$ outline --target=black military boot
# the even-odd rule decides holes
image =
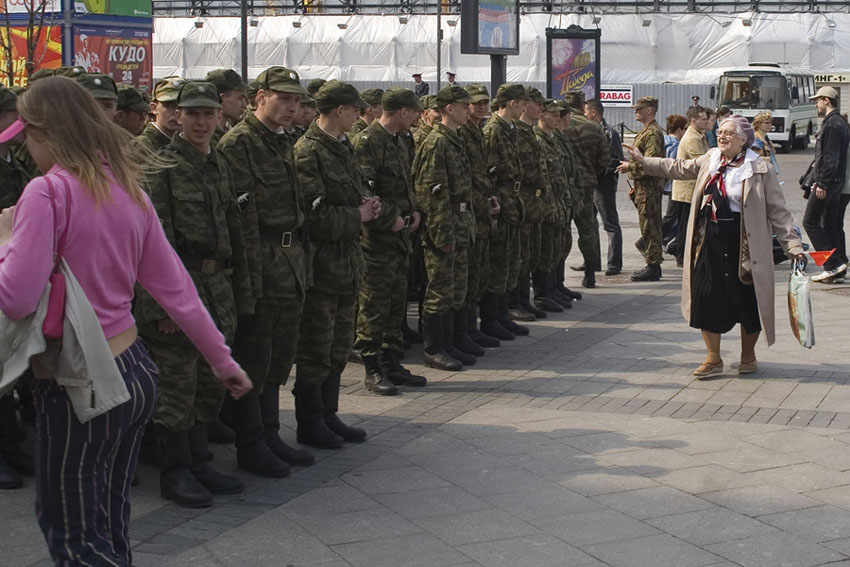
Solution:
[[[530,293],[531,287],[528,276],[520,277],[520,282],[518,288],[518,292],[522,309],[533,314],[536,319],[543,319],[547,318],[547,313],[543,310],[536,307],[531,301],[531,295]]]
[[[450,310],[443,314],[444,349],[450,356],[458,360],[465,366],[469,366],[474,365],[476,361],[476,357],[461,350],[454,344],[454,311]]]
[[[481,330],[482,334],[491,336],[501,341],[512,341],[516,338],[514,334],[501,325],[499,318],[499,302],[498,297],[489,292],[485,292],[480,302],[481,324]]]
[[[540,310],[557,313],[563,312],[564,308],[554,297],[554,286],[551,280],[551,274],[543,271],[538,271],[533,274],[534,286],[534,303]]]
[[[500,346],[500,341],[498,338],[485,334],[478,329],[478,306],[474,304],[466,309],[465,314],[467,318],[467,333],[472,341],[485,348],[495,348]]]
[[[485,350],[479,345],[471,339],[467,331],[468,320],[467,313],[467,309],[452,312],[454,326],[453,335],[453,346],[463,352],[477,357],[485,356]]]
[[[6,463],[2,456],[0,456],[0,489],[17,489],[22,487],[22,478],[11,466]]]
[[[408,323],[407,318],[406,311],[405,316],[401,326],[402,333],[404,340],[412,344],[420,344],[423,342],[421,334],[411,329]]]
[[[232,444],[235,440],[235,432],[218,418],[207,425],[207,429],[209,437],[207,442],[217,444]]]
[[[9,463],[7,463],[4,457],[5,452],[16,449],[19,450],[19,441],[15,402],[13,396],[11,394],[0,397],[0,489],[16,489],[22,487],[22,478],[16,469]]]
[[[202,508],[211,506],[213,502],[212,493],[196,479],[191,472],[192,458],[188,432],[172,432],[163,427],[157,427],[158,436],[161,496],[165,499],[170,500],[180,506],[192,508]]]
[[[555,270],[554,274],[555,278],[554,281],[556,290],[574,300],[582,300],[582,293],[574,291],[564,285],[565,277],[565,261],[561,261]]]
[[[661,279],[662,275],[660,264],[647,264],[643,269],[632,274],[631,279],[633,281],[657,281]]]
[[[23,431],[19,428],[17,418],[17,406],[13,396],[9,394],[0,398],[0,458],[19,475],[30,476],[34,475],[34,458],[22,450],[20,442],[24,437]]]
[[[422,319],[423,327],[423,335],[424,345],[423,360],[425,365],[437,369],[449,371],[460,371],[463,367],[462,363],[448,354],[444,347],[443,315],[438,315],[424,315]]]
[[[291,447],[279,437],[280,425],[280,406],[279,399],[280,385],[266,383],[259,398],[263,429],[263,437],[269,449],[279,458],[291,466],[311,466],[315,461],[313,454],[308,450]]]
[[[524,309],[521,304],[521,295],[519,286],[517,286],[508,294],[508,307],[507,314],[510,319],[514,321],[521,321],[528,322],[536,320],[535,315],[531,312]]]
[[[235,443],[239,468],[261,476],[277,478],[287,477],[290,473],[290,467],[270,450],[263,436],[263,421],[258,396],[248,396],[235,400],[230,399],[226,402],[230,405],[232,411],[234,430],[236,435]]]
[[[363,355],[362,358],[364,362],[365,372],[365,378],[364,382],[366,389],[380,395],[396,395],[398,392],[396,387],[382,372],[378,355]]]
[[[340,374],[332,373],[326,378],[321,387],[325,423],[330,430],[347,442],[358,443],[364,441],[367,436],[367,432],[363,429],[346,425],[338,416],[339,394],[341,378]]]
[[[380,356],[379,361],[382,373],[395,385],[400,386],[422,387],[427,384],[427,379],[423,376],[413,374],[399,362],[397,352],[385,348]]]
[[[582,287],[586,288],[591,289],[596,287],[595,274],[594,270],[586,270],[584,276],[582,280]]]
[[[233,476],[226,475],[214,469],[208,464],[207,455],[209,451],[208,442],[208,424],[198,422],[187,432],[191,455],[191,463],[190,472],[198,482],[212,494],[234,494],[243,492],[245,487],[241,479]]]
[[[529,328],[516,323],[508,316],[508,302],[509,304],[508,294],[504,295],[498,296],[498,323],[507,330],[515,335],[529,335]]]
[[[326,424],[322,396],[320,386],[298,392],[293,392],[295,399],[295,408],[297,424],[297,439],[299,443],[310,446],[323,449],[335,449],[343,447],[344,441],[342,437],[332,431]]]

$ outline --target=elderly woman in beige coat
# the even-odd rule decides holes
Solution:
[[[643,157],[633,148],[627,146],[633,159],[641,163],[646,175],[696,180],[688,222],[682,288],[682,313],[692,327],[701,329],[707,350],[707,358],[693,373],[703,378],[723,373],[723,362],[720,356],[720,338],[737,324],[741,325],[741,354],[739,375],[757,371],[755,345],[762,329],[769,346],[774,343],[774,285],[772,239],[774,233],[789,257],[803,258],[802,243],[792,229],[792,220],[775,172],[767,160],[759,157],[750,149],[754,136],[753,128],[744,117],[737,115],[723,121],[717,131],[718,147],[695,159],[685,160]]]

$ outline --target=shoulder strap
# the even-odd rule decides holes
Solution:
[[[62,180],[65,190],[65,195],[66,199],[65,206],[65,218],[66,222],[64,230],[57,241],[54,255],[55,259],[54,271],[58,270],[63,257],[66,238],[70,223],[70,208],[71,202],[70,189],[67,180],[62,176],[56,176]],[[44,176],[48,186],[48,190],[50,194],[51,206],[53,210],[54,222],[54,231],[56,226],[57,216],[55,197],[55,188],[50,176]]]

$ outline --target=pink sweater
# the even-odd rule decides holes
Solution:
[[[123,188],[114,182],[110,184],[113,199],[97,205],[72,174],[56,164],[46,176],[33,179],[26,187],[16,209],[13,232],[9,241],[0,248],[0,308],[10,319],[18,320],[34,312],[53,268],[53,257],[59,238],[66,229],[66,208],[70,194],[70,225],[67,232],[64,257],[92,305],[107,339],[120,334],[136,324],[130,310],[136,280],[155,298],[198,349],[218,377],[233,376],[240,368],[231,356],[230,350],[201,301],[192,280],[166,237],[151,203],[146,197],[146,210],[137,205]],[[47,178],[52,182],[57,219],[54,216]],[[67,180],[70,191],[66,190],[62,178]]]

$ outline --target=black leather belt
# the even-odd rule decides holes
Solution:
[[[217,260],[192,258],[182,258],[183,263],[187,270],[198,272],[205,274],[211,274],[230,269],[230,263]]]
[[[260,236],[261,242],[264,243],[287,248],[291,247],[295,241],[294,236],[294,232],[290,231],[283,232],[277,231],[261,231]]]

